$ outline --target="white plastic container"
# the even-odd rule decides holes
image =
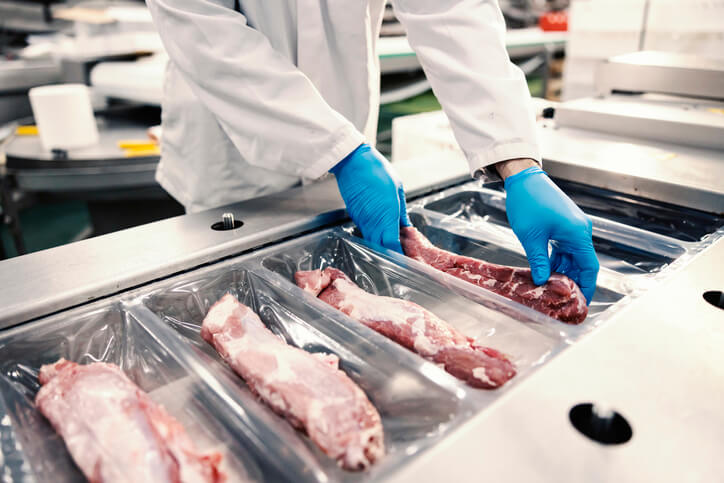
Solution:
[[[61,84],[37,87],[30,89],[29,96],[33,113],[43,147],[47,150],[58,149],[69,149],[86,147],[98,144],[98,131],[91,104],[90,94],[87,86],[82,84]]]

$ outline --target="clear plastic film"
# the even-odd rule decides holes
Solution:
[[[39,387],[37,376],[41,366],[62,358],[82,364],[105,362],[117,364],[125,374],[183,425],[198,450],[204,453],[217,451],[223,454],[222,470],[230,482],[271,481],[291,474],[283,465],[295,461],[282,454],[271,457],[250,428],[249,416],[241,409],[228,403],[228,395],[216,391],[211,380],[190,368],[196,358],[153,326],[134,314],[127,304],[116,301],[72,311],[5,332],[0,338],[0,439],[3,451],[0,466],[3,481],[71,482],[84,480],[60,437],[35,406],[34,399]],[[311,481],[300,471],[298,481]]]
[[[354,481],[389,474],[471,415],[474,409],[467,397],[468,390],[443,371],[382,338],[368,338],[360,328],[340,321],[339,315],[323,307],[314,307],[296,286],[271,279],[259,265],[233,262],[185,276],[169,285],[152,291],[143,297],[143,303],[189,343],[220,361],[213,348],[199,337],[200,326],[210,306],[228,292],[254,310],[269,329],[290,344],[310,352],[332,353],[339,357],[341,369],[362,388],[380,413],[385,433],[386,456],[365,473],[349,473],[341,469],[302,433],[292,430],[286,421],[265,409],[274,421],[271,429],[283,432],[293,451],[306,453],[312,457],[311,464],[330,481]],[[249,400],[254,398],[241,379],[225,366],[221,369],[228,372],[234,384],[245,391]]]
[[[611,211],[617,215],[614,220],[592,215],[594,228],[594,242],[601,265],[597,287],[586,321],[570,335],[574,337],[592,329],[612,314],[612,309],[619,310],[632,298],[645,291],[689,262],[691,258],[709,246],[724,234],[720,218],[700,212],[689,224],[679,223],[668,231],[674,207],[668,205],[660,207],[657,203],[644,200],[631,200],[624,196],[616,198]],[[524,251],[507,222],[504,192],[481,186],[479,182],[470,182],[418,200],[409,206],[411,222],[438,247],[457,253],[498,264],[523,267],[528,266]],[[603,210],[605,200],[592,201],[594,197],[612,193],[595,191],[596,188],[576,186],[575,195],[586,196],[582,208],[595,205]],[[658,234],[619,222],[634,222],[636,215],[643,217],[641,225],[649,226],[660,223]],[[700,237],[697,242],[686,242],[661,233],[675,234],[683,239],[686,234],[680,231],[688,227],[690,237]],[[683,217],[692,210],[681,208]],[[623,209],[629,201],[633,206]],[[655,220],[658,213],[664,218]],[[581,191],[590,188],[596,192]]]
[[[2,471],[14,481],[75,481],[82,479],[63,442],[33,404],[39,367],[62,357],[82,364],[100,361],[116,363],[135,382],[182,423],[201,451],[221,450],[225,460],[223,468],[233,481],[360,481],[384,479],[399,470],[516,385],[567,345],[567,338],[548,327],[545,318],[519,309],[505,299],[494,309],[478,305],[431,281],[426,274],[405,269],[355,241],[341,230],[330,230],[182,275],[94,304],[15,328],[0,335],[1,432],[3,445]],[[305,436],[258,401],[208,344],[200,339],[200,325],[210,305],[228,292],[254,309],[269,328],[289,343],[311,352],[335,353],[340,359],[340,367],[363,389],[382,416],[387,455],[365,473],[344,472]],[[519,373],[501,389],[486,391],[471,388],[428,361],[358,323],[299,289],[289,278],[296,268],[313,268],[312,261],[318,266],[333,262],[353,276],[362,287],[373,292],[413,300],[483,343],[511,355]]]
[[[411,211],[410,218],[414,226],[435,245],[443,249],[459,254],[497,264],[518,267],[528,267],[528,262],[514,235],[487,231],[474,224],[468,224],[455,219],[445,219],[424,211]],[[605,272],[599,278],[598,285],[589,309],[588,317],[578,329],[570,329],[571,332],[579,332],[594,324],[601,314],[622,299],[632,291],[632,287],[618,277],[607,277]],[[487,292],[484,288],[477,288],[482,292]]]
[[[290,344],[311,352],[333,353],[340,358],[340,367],[363,389],[380,413],[385,433],[386,456],[365,473],[358,474],[342,471],[303,434],[291,431],[290,439],[302,442],[315,459],[314,464],[331,481],[351,481],[382,478],[392,474],[483,408],[506,392],[528,374],[567,345],[565,338],[546,328],[537,331],[501,313],[482,307],[435,284],[424,274],[410,273],[365,247],[357,244],[341,230],[327,230],[177,278],[144,294],[141,303],[199,350],[215,358],[214,349],[199,337],[200,325],[209,307],[226,293],[230,293],[254,310],[271,330]],[[318,268],[331,265],[341,268],[369,292],[415,301],[482,343],[510,354],[517,366],[518,375],[501,389],[490,391],[473,389],[448,374],[438,367],[359,323],[301,290],[292,281],[295,270]],[[237,377],[236,384],[244,388],[244,382]],[[277,424],[287,425],[280,417]]]
[[[685,253],[685,248],[676,240],[603,218],[592,216],[594,227],[594,244],[602,266],[623,275],[637,275],[657,272]],[[467,221],[480,232],[496,230],[511,240],[515,240],[508,223],[505,211],[505,195],[499,192],[475,187],[461,187],[445,192],[431,199],[420,201],[416,206],[459,220]]]
[[[223,468],[232,481],[364,481],[388,478],[513,388],[571,343],[592,330],[652,284],[673,272],[724,234],[719,220],[697,216],[690,225],[678,223],[667,232],[668,218],[656,219],[659,207],[641,202],[625,210],[617,205],[608,211],[600,201],[601,216],[594,217],[596,242],[603,264],[589,318],[580,325],[571,327],[493,293],[350,235],[351,229],[329,229],[193,271],[99,302],[0,333],[0,479],[9,481],[78,481],[81,477],[62,441],[32,403],[38,389],[37,374],[41,365],[65,358],[83,364],[98,360],[118,364],[127,375],[185,426],[200,451],[222,451],[225,460]],[[199,335],[200,325],[209,307],[227,292],[259,313],[262,322],[288,343],[311,352],[336,353],[341,367],[363,389],[382,416],[387,455],[365,473],[348,473],[339,468],[303,434],[266,408]],[[296,271],[332,266],[341,269],[366,291],[416,302],[480,343],[510,354],[519,373],[500,390],[471,389],[436,366],[380,335],[294,286],[293,275]],[[476,181],[422,199],[410,205],[412,223],[439,248],[500,264],[526,267],[524,253],[504,218],[504,193],[483,188]],[[631,219],[646,217],[651,232],[634,227]],[[642,215],[634,207],[646,205]]]
[[[685,242],[695,243],[702,241],[724,227],[724,217],[714,214],[675,205],[568,181],[556,179],[555,181],[587,214],[628,225],[637,227],[648,232],[659,234]]]

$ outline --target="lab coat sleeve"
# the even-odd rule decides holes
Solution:
[[[227,5],[233,2],[221,0],[146,0],[166,51],[197,97],[214,115],[244,159],[253,165],[301,177],[318,178],[365,141],[364,136],[350,122],[328,105],[309,79],[287,58],[273,48],[265,36],[248,25],[244,16]]]
[[[393,2],[396,15],[406,29],[409,43],[417,55],[436,96],[449,119],[457,141],[465,154],[473,177],[497,177],[495,170],[486,168],[497,162],[518,158],[531,158],[541,163],[535,128],[535,119],[525,77],[521,70],[510,61],[505,44],[505,24],[497,0],[397,0]]]

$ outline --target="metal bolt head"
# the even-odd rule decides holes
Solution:
[[[234,215],[231,213],[224,213],[222,216],[222,220],[224,228],[227,229],[233,229],[234,227]]]

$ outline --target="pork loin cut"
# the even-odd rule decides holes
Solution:
[[[172,417],[137,386],[115,364],[97,363],[82,365],[61,359],[57,363],[41,366],[39,380],[42,385],[36,396],[36,405],[63,439],[72,457],[85,476],[92,482],[132,482],[136,483],[169,482],[221,482],[226,479],[219,468],[222,458],[221,453],[200,454],[180,423]]]
[[[564,322],[574,324],[580,323],[586,318],[588,310],[585,298],[578,286],[570,278],[554,272],[544,285],[538,286],[533,282],[530,269],[498,265],[445,251],[435,246],[414,227],[402,227],[400,233],[403,250],[407,256],[468,282],[530,307],[549,316]]]
[[[506,356],[496,350],[478,345],[475,341],[459,332],[453,327],[419,305],[405,300],[371,294],[360,288],[341,271],[334,268],[320,270],[295,272],[295,282],[302,288],[361,323],[426,358],[444,366],[447,372],[475,387],[489,389],[498,388],[516,374],[514,365]]]
[[[230,294],[227,294],[210,309],[203,322],[201,332],[203,339],[212,344],[223,358],[259,397],[277,413],[284,417],[295,427],[306,432],[312,440],[328,455],[347,470],[361,470],[367,468],[384,454],[383,430],[379,414],[365,394],[338,366],[339,359],[333,354],[312,354],[287,344],[268,329],[250,308],[242,304]]]

